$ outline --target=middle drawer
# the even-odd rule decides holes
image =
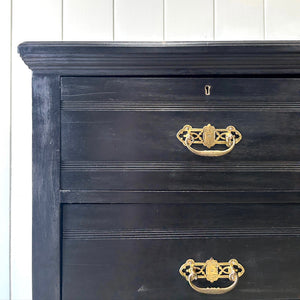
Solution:
[[[140,190],[226,191],[237,190],[254,190],[258,191],[279,190],[300,190],[300,141],[299,136],[300,124],[299,111],[300,79],[250,78],[66,78],[62,79],[62,161],[61,184],[63,189]],[[231,148],[232,152],[216,157],[203,157],[191,152],[184,144],[188,132],[184,129],[179,135],[181,141],[175,136],[187,124],[193,127],[190,133],[194,143],[189,146],[197,151],[226,151]],[[232,142],[227,140],[228,134],[234,134],[237,142],[232,148]],[[235,127],[239,132],[227,131],[230,125]],[[207,85],[211,86],[210,95],[205,95]],[[285,96],[288,89],[289,99]]]

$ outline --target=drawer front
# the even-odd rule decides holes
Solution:
[[[62,78],[61,151],[62,164],[61,171],[61,185],[63,189],[172,190],[295,190],[300,189],[300,140],[299,136],[300,124],[300,80],[293,78],[132,78],[78,78]],[[230,153],[219,157],[205,157],[194,154],[177,139],[176,134],[186,124],[202,129],[209,123],[219,129],[225,129],[230,125],[234,126],[243,137]],[[230,146],[216,145],[210,148],[200,144],[193,144],[196,150],[226,150]],[[210,95],[205,95],[207,84],[210,88]]]
[[[210,299],[210,297],[193,290],[184,277],[179,274],[179,267],[189,259],[193,259],[197,262],[204,262],[212,257],[219,261],[226,262],[233,258],[237,259],[246,271],[240,278],[236,286],[230,293],[218,296],[222,299],[298,299],[300,292],[300,267],[298,258],[300,247],[299,205],[201,205],[91,205],[63,205],[62,300],[89,299],[153,299],[157,300],[172,299]],[[225,278],[216,280],[213,284],[201,278],[193,283],[197,286],[208,287],[226,287],[232,283]]]

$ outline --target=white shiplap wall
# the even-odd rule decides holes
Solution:
[[[10,159],[10,57],[11,49],[10,45],[11,37],[11,9],[9,1],[3,1],[0,5],[0,27],[1,45],[0,49],[1,83],[1,96],[0,103],[1,107],[0,112],[0,138],[1,142],[0,147],[0,299],[6,300],[9,299],[9,271],[10,267],[9,265],[10,245],[9,241],[10,221]]]
[[[31,78],[31,73],[20,59],[16,51],[18,44],[26,40],[119,40],[153,41],[204,40],[271,40],[300,39],[300,0],[295,0],[25,0],[1,1],[0,8],[1,51],[2,85],[0,120],[1,145],[0,152],[0,300],[31,300]],[[12,161],[10,173],[10,158]],[[10,151],[10,138],[12,147]]]

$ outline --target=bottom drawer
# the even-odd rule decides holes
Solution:
[[[179,274],[179,267],[189,259],[193,259],[198,262],[204,262],[212,257],[219,261],[225,262],[235,258],[245,268],[245,272],[240,278],[234,289],[227,294],[219,295],[219,299],[300,299],[300,205],[234,205],[226,204],[178,205],[116,204],[112,205],[98,204],[77,205],[69,204],[63,206],[62,279],[62,300],[152,299],[156,300],[177,299],[212,299],[209,295],[201,294],[192,289],[185,278]],[[204,287],[226,287],[234,283],[224,277],[212,283],[205,279],[192,280],[193,285]],[[206,272],[212,274],[217,270],[212,268]],[[217,273],[222,271],[218,268]]]

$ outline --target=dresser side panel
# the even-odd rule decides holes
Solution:
[[[59,103],[60,97],[59,84],[60,80],[58,76],[52,76],[34,75],[33,78],[33,300],[56,300],[60,299],[60,221],[59,198],[59,169],[60,147],[60,122]]]

